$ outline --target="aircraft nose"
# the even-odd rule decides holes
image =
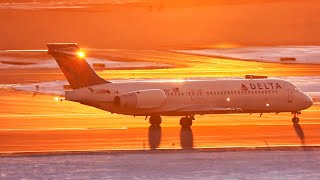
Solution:
[[[308,108],[312,106],[313,105],[313,101],[311,97],[309,95],[305,94],[305,98],[306,108]]]

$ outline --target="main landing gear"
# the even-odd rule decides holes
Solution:
[[[195,120],[194,116],[185,116],[187,117],[183,117],[180,119],[180,123],[181,127],[185,128],[189,128],[191,127],[193,122],[191,121]],[[149,121],[149,123],[153,126],[160,126],[162,122],[162,120],[161,116],[150,116]]]
[[[191,127],[193,122],[191,121],[195,120],[193,116],[185,116],[187,117],[182,117],[180,120],[180,125],[184,128],[190,128]]]
[[[294,114],[294,117],[292,119],[293,124],[298,124],[299,122],[299,117],[297,115],[302,113],[299,112],[295,112],[291,114]]]
[[[161,116],[150,116],[149,121],[149,123],[153,126],[160,126],[161,122],[162,124],[162,120]]]

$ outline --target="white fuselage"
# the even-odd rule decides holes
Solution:
[[[66,92],[66,100],[74,101],[99,108],[114,113],[139,116],[159,115],[178,116],[191,116],[199,114],[251,113],[288,112],[297,112],[306,109],[312,105],[312,99],[307,95],[301,91],[292,83],[284,80],[276,79],[222,79],[218,80],[184,80],[172,81],[168,80],[162,81],[120,81],[71,90]]]

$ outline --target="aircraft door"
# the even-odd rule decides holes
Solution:
[[[293,90],[289,89],[288,92],[288,102],[291,103],[293,102]]]
[[[196,98],[196,94],[195,90],[190,90],[192,91],[188,93],[190,93],[191,100],[194,101]]]
[[[203,97],[204,93],[202,89],[194,90],[193,88],[190,93],[191,97],[190,95],[192,101],[196,103],[203,103]]]

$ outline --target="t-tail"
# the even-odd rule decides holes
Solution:
[[[47,45],[48,49],[48,53],[54,57],[65,76],[69,83],[72,89],[76,89],[96,85],[107,83],[111,83],[105,80],[98,76],[95,72],[89,65],[86,61],[79,47],[76,43],[48,43]]]

